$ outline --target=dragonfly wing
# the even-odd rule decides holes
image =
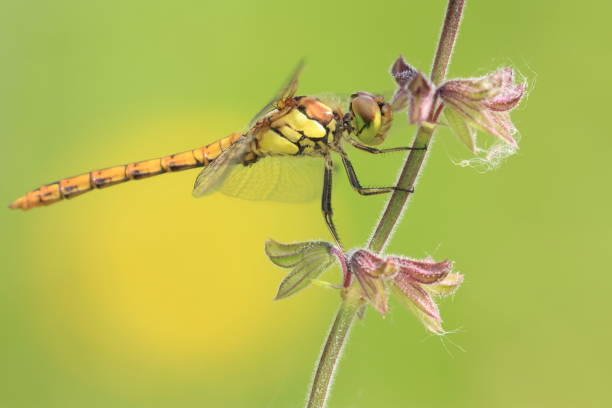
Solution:
[[[284,85],[270,102],[263,107],[253,118],[249,123],[249,128],[264,116],[277,107],[278,102],[294,96],[297,90],[299,82],[299,77],[304,66],[304,62],[302,59],[293,71],[291,75]]]
[[[214,161],[203,169],[198,176],[195,182],[194,188],[192,193],[194,197],[200,197],[211,193],[218,190],[221,186],[226,178],[231,174],[233,169],[239,167],[240,163],[240,159],[248,150],[252,135],[246,134],[229,148],[218,156]]]
[[[271,157],[264,157],[250,166],[235,166],[225,178],[220,188],[221,192],[229,196],[250,200],[263,200],[292,203],[310,201],[320,196],[324,164],[322,159],[317,157],[275,156]]]
[[[315,95],[312,95],[328,106],[332,108],[340,109],[341,111],[346,109],[350,104],[351,99],[350,94],[328,93],[319,93]]]

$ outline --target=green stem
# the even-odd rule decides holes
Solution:
[[[411,150],[398,179],[397,186],[403,190],[395,190],[388,202],[381,218],[369,243],[368,248],[374,252],[381,252],[390,237],[410,195],[409,191],[413,188],[417,177],[424,161],[428,150]],[[433,134],[433,128],[424,126],[420,126],[415,137],[412,147],[421,148],[428,148]]]
[[[347,291],[329,333],[318,364],[309,399],[307,403],[307,408],[321,408],[325,407],[335,370],[343,347],[362,302],[358,287],[353,284]],[[434,84],[439,84],[444,80],[447,68],[451,58],[464,6],[464,0],[449,0],[445,19],[433,65],[431,77]],[[368,247],[375,252],[380,252],[388,241],[402,212],[409,197],[409,192],[396,190],[392,195],[376,228]],[[414,185],[425,159],[427,150],[412,150],[406,160],[398,181],[397,186],[404,190],[410,190]],[[414,148],[429,147],[435,128],[424,125],[419,127],[413,143]]]
[[[406,160],[396,185],[403,190],[395,190],[388,203],[367,247],[374,252],[381,252],[390,238],[410,195],[409,191],[413,189],[418,175],[422,167],[428,150],[412,150]],[[456,38],[461,20],[465,0],[449,0],[445,19],[432,69],[431,78],[434,84],[438,85],[443,82],[453,51]],[[430,144],[435,128],[427,125],[421,125],[418,130],[413,143],[413,148],[427,148]]]
[[[447,11],[436,54],[432,68],[431,78],[434,84],[438,85],[444,81],[453,51],[457,35],[459,30],[465,2],[464,0],[449,0]]]
[[[307,408],[320,408],[325,407],[335,370],[345,342],[348,337],[352,324],[360,307],[363,303],[360,298],[360,294],[355,285],[348,289],[337,313],[324,347],[318,364],[313,382],[311,392],[307,404]]]

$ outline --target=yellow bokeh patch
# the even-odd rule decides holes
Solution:
[[[57,335],[62,342],[54,345],[63,364],[78,366],[83,358],[91,359],[121,382],[121,374],[107,368],[112,366],[148,367],[154,372],[181,375],[199,364],[221,367],[234,364],[263,345],[278,341],[269,335],[282,330],[282,312],[272,300],[283,274],[264,257],[263,244],[270,237],[299,240],[323,236],[325,229],[316,203],[295,205],[246,201],[215,194],[199,200],[192,198],[191,189],[199,170],[195,169],[126,183],[31,212],[30,232],[32,252],[41,255],[28,261],[40,276],[41,328],[53,345],[53,331],[74,333],[73,340],[89,351],[86,356],[73,353],[75,345],[66,344],[66,335]],[[109,138],[117,150],[108,160],[128,161],[145,159],[148,155],[159,156],[210,142],[229,133],[229,124],[240,123],[233,115],[214,113],[215,123],[206,122],[199,116],[182,115],[164,120],[133,124]],[[79,162],[83,171],[92,170],[85,152],[75,151],[72,162]],[[201,375],[220,375],[212,372]]]

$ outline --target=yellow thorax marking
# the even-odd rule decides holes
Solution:
[[[286,125],[297,131],[302,131],[308,138],[317,139],[325,137],[326,133],[325,127],[315,120],[309,118],[297,109],[292,109],[291,111],[271,124],[272,127],[279,129]]]
[[[302,146],[303,150],[304,153],[307,154],[313,153],[315,150],[315,142],[311,139],[305,139],[299,143]]]
[[[299,152],[298,146],[283,137],[277,133],[270,129],[262,133],[259,137],[259,149],[263,154],[280,155],[293,155]]]
[[[284,125],[278,129],[284,136],[292,142],[296,143],[301,139],[302,135],[292,128],[290,126]]]

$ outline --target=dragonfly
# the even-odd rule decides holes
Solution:
[[[333,154],[340,157],[351,185],[356,192],[365,196],[389,193],[400,189],[396,186],[376,187],[365,187],[360,183],[352,163],[344,149],[345,144],[372,154],[412,150],[411,146],[381,149],[375,148],[385,140],[393,122],[393,112],[403,108],[402,104],[388,103],[383,96],[363,91],[355,92],[350,96],[345,112],[341,103],[337,101],[327,102],[316,96],[296,96],[299,80],[304,64],[300,62],[279,92],[251,121],[246,132],[233,133],[205,146],[172,155],[96,170],[43,185],[19,198],[9,205],[11,209],[28,210],[78,196],[89,191],[167,173],[203,167],[195,182],[193,196],[200,197],[219,191],[230,196],[254,200],[267,200],[287,202],[305,201],[312,197],[313,186],[312,179],[316,172],[314,167],[301,164],[312,158],[323,171],[323,186],[321,196],[321,208],[325,222],[334,240],[342,248],[339,235],[333,220],[332,198]]]

